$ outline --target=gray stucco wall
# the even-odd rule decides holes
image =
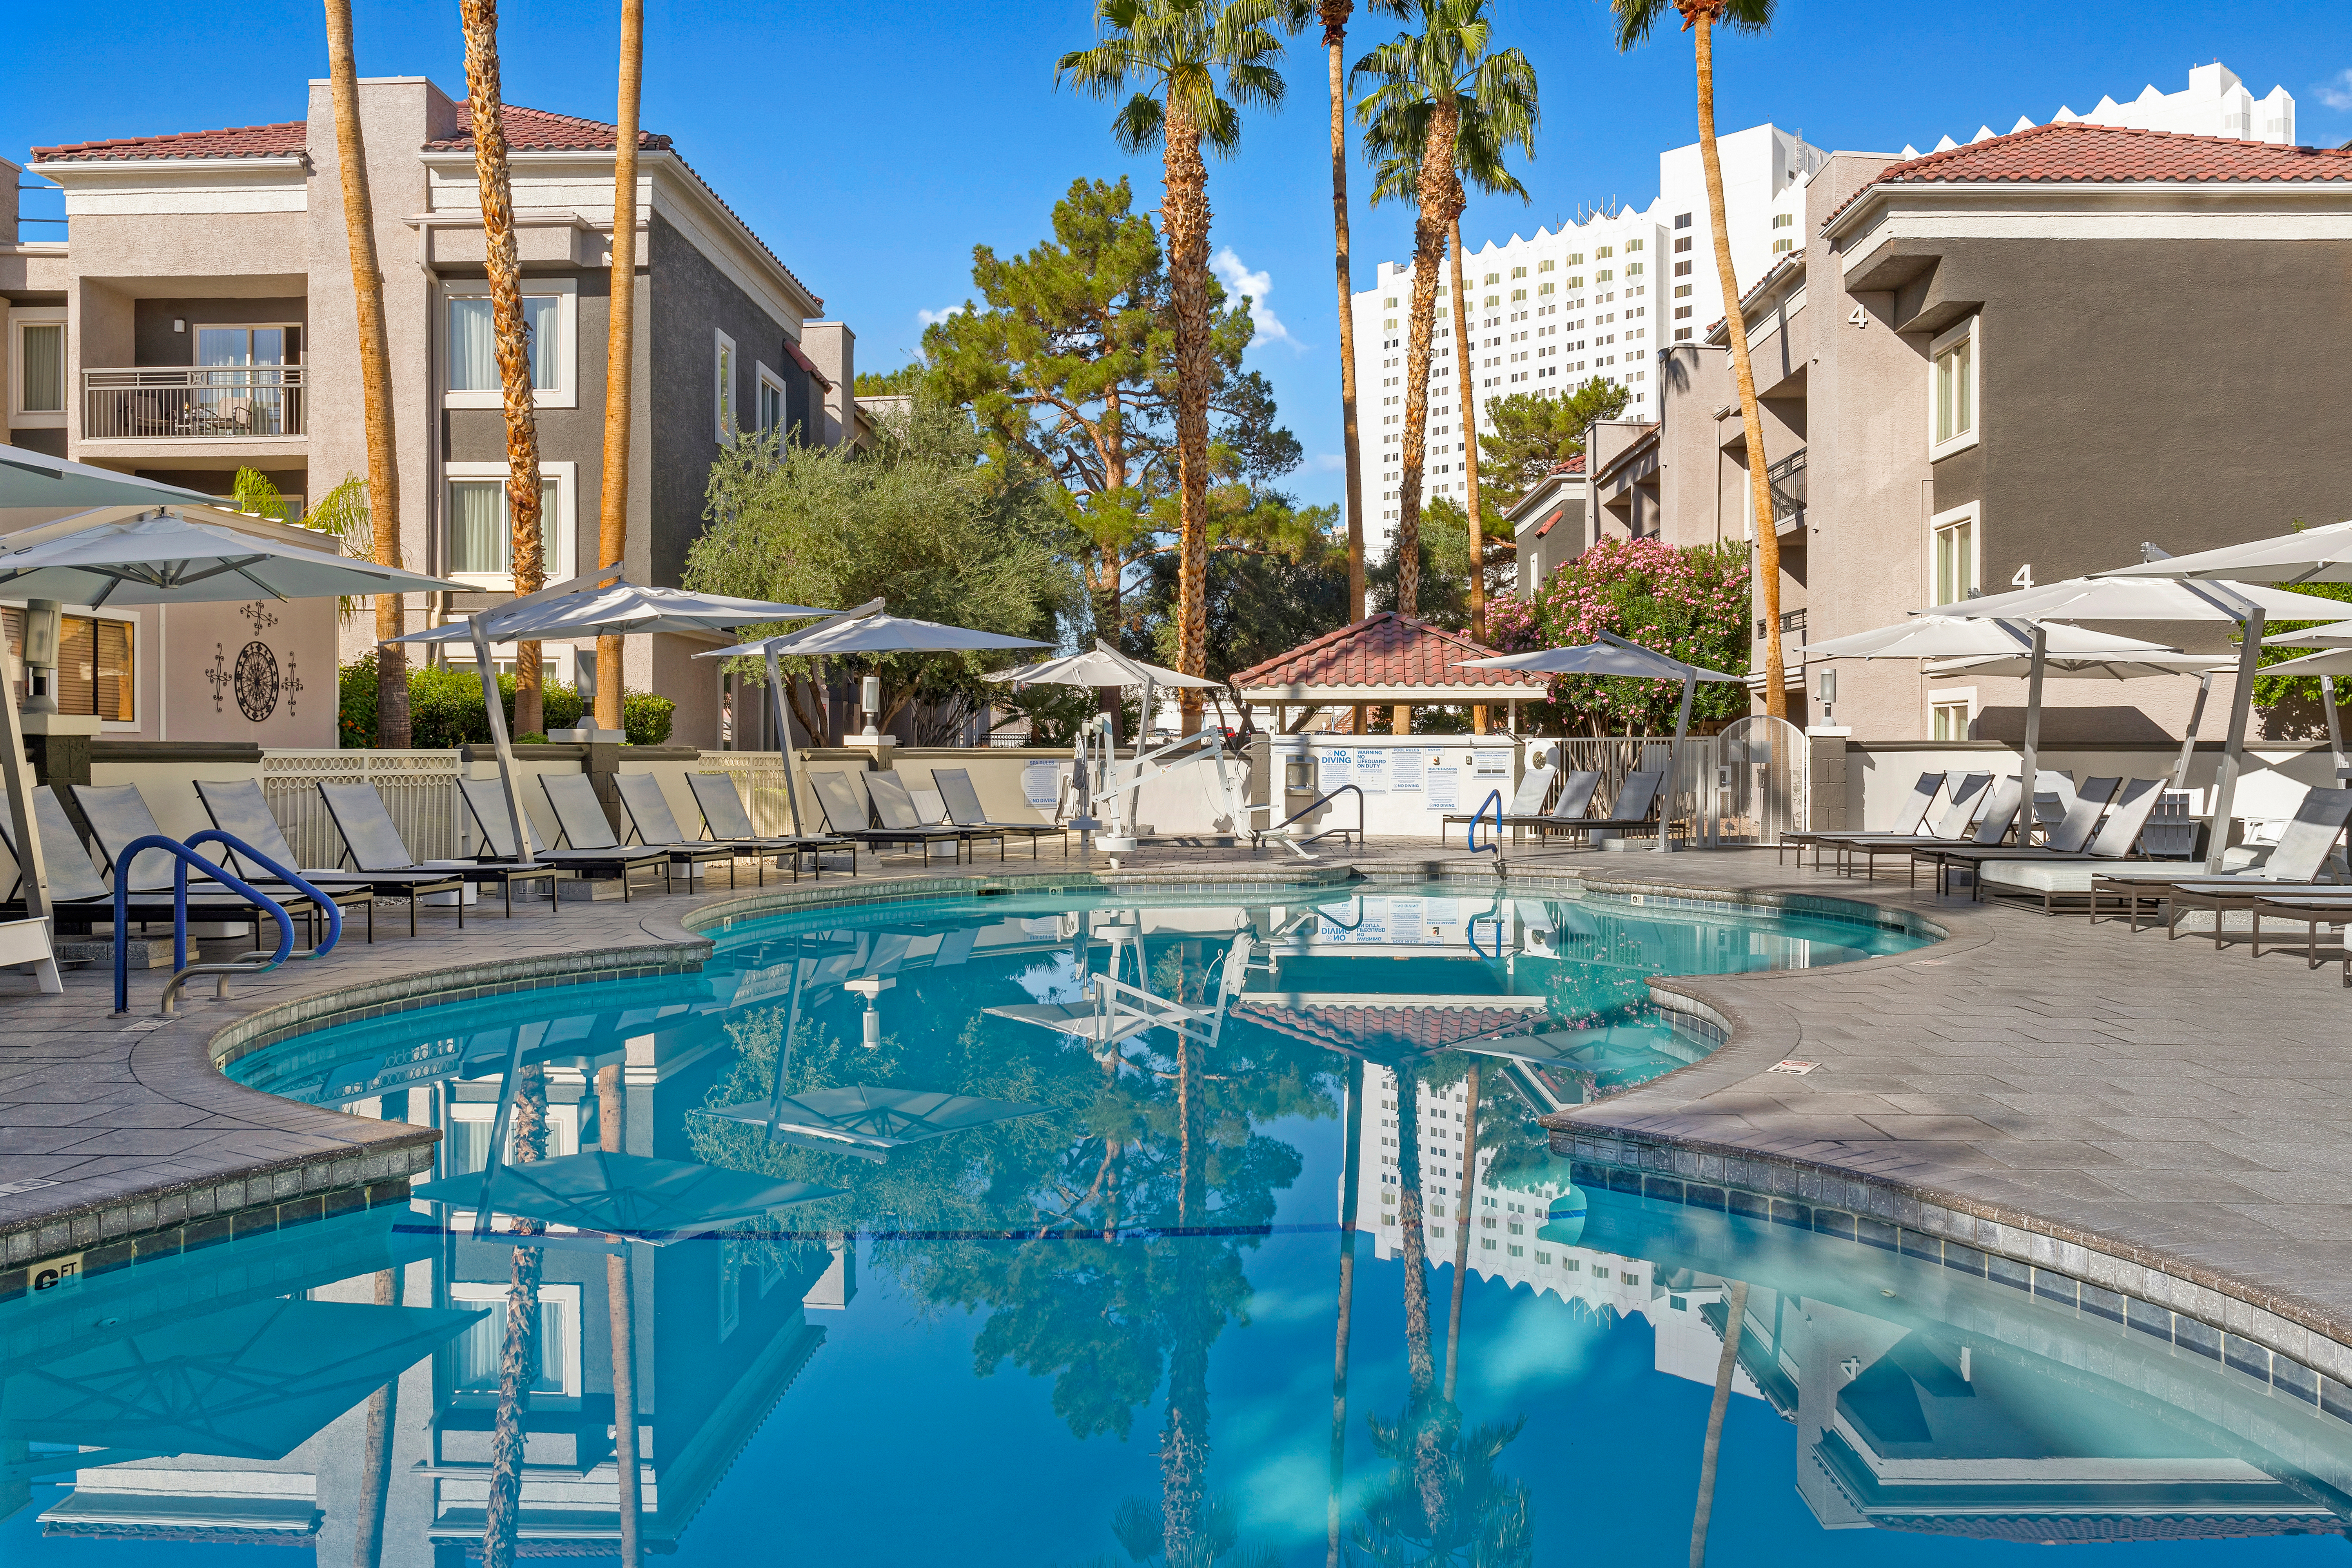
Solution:
[[[140,299],[134,301],[133,349],[137,366],[194,365],[198,327],[289,323],[300,329],[308,323],[308,300],[301,296],[273,299]],[[309,361],[306,330],[298,335],[289,360]],[[173,331],[174,321],[184,322],[184,331]]]

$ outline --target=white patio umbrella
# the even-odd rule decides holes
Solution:
[[[2101,578],[2220,580],[2242,584],[2352,583],[2352,520],[2240,544],[2168,557],[2158,552],[2141,563],[2097,574]]]
[[[992,682],[1020,684],[1053,684],[1101,688],[1142,687],[1141,730],[1149,731],[1155,688],[1169,687],[1212,689],[1225,685],[1222,681],[1192,676],[1129,658],[1097,637],[1093,649],[983,676]],[[1144,733],[1134,737],[1139,757],[1146,746]]]
[[[703,658],[752,656],[762,657],[780,725],[789,725],[779,661],[785,657],[827,657],[856,653],[936,652],[1048,647],[1050,644],[908,617],[894,617],[882,613],[886,601],[879,598],[818,626],[696,655]],[[785,773],[796,833],[802,826],[787,744]]]
[[[2263,639],[2270,646],[2316,646],[2326,650],[2263,668],[2263,674],[2295,677],[2317,676],[2322,687],[2322,707],[2328,735],[2334,770],[2339,783],[2352,771],[2348,765],[2335,692],[2335,677],[2352,676],[2352,637],[2343,636],[2345,628],[2336,627],[2289,633]]]
[[[2253,680],[2266,618],[2331,622],[2352,618],[2352,605],[2237,581],[2186,580],[2181,573],[2153,573],[2150,568],[2178,566],[2179,561],[2166,560],[2130,569],[2132,575],[2108,574],[2083,577],[1932,608],[1928,613],[1982,618],[2054,618],[2073,620],[2236,622],[2242,635],[2229,729],[2209,827],[2209,871],[2220,872],[2251,710]]]
[[[2159,655],[2178,652],[2160,645],[2066,626],[2018,619],[1974,618],[1933,611],[1895,625],[1807,645],[1809,658],[1947,658],[1977,656],[2023,658],[2029,685],[2026,725],[2021,754],[2021,778],[2038,779],[2038,747],[2042,702],[2042,679],[2052,653],[2071,657]]]
[[[119,521],[103,508],[21,531],[0,543],[15,546],[0,554],[0,590],[11,596],[88,605],[247,601],[464,589],[465,585],[335,554],[320,535],[264,520],[204,508],[173,508]],[[26,763],[16,704],[0,691],[0,759],[30,917],[48,914],[48,881],[32,812],[34,782]]]
[[[1517,669],[1559,675],[1571,674],[1658,679],[1681,681],[1682,692],[1670,757],[1671,789],[1679,784],[1679,759],[1696,686],[1699,681],[1745,684],[1746,677],[1696,667],[1603,630],[1596,643],[1457,662],[1456,668]],[[1662,819],[1656,848],[1660,854],[1671,851],[1670,837]],[[1671,796],[1662,812],[1672,813]]]
[[[2200,684],[2173,777],[2173,789],[2183,788],[2213,675],[2232,666],[2235,658],[2227,656],[2166,653],[2066,656],[2052,653],[2046,657],[2040,673],[2046,679],[2121,681],[2171,676],[2196,675]],[[2031,655],[2014,655],[1958,659],[1928,664],[1926,673],[1932,677],[2031,678],[2036,673]],[[2048,628],[2053,633],[2065,632],[2079,636],[2100,636],[2059,624]],[[2039,711],[2032,716],[2037,734]]]
[[[630,584],[617,568],[605,568],[481,610],[465,619],[404,635],[395,642],[431,644],[470,642],[476,652],[485,706],[520,861],[528,864],[534,859],[501,700],[493,671],[490,648],[493,642],[536,641],[551,637],[661,633],[708,633],[766,622],[836,615],[837,611]],[[788,797],[792,798],[796,832],[799,823],[796,796],[793,790],[787,734],[785,747]]]
[[[154,507],[179,504],[216,506],[216,499],[198,492],[11,446],[0,445],[0,533],[9,533],[74,514],[110,506]]]

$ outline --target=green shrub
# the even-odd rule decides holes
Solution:
[[[478,679],[471,670],[416,663],[409,670],[413,746],[421,749],[440,749],[467,744],[489,744],[490,738]],[[376,742],[376,658],[373,650],[340,668],[339,742],[346,748],[371,748]],[[675,702],[650,693],[626,692],[624,699],[625,734],[631,744],[660,744],[671,732]],[[576,728],[582,723],[584,703],[574,685],[551,682],[542,689],[543,722],[547,730]],[[503,673],[499,679],[505,716],[512,736],[515,692],[514,676]],[[546,737],[513,736],[519,744]]]
[[[373,748],[376,742],[377,662],[375,651],[371,650],[357,660],[339,667],[338,743],[341,748]]]
[[[672,700],[656,694],[642,692],[625,692],[623,707],[624,732],[626,743],[636,745],[657,745],[667,742],[671,733],[676,705]]]

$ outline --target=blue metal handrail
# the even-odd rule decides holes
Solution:
[[[1478,944],[1476,938],[1476,926],[1482,921],[1490,921],[1495,925],[1497,938],[1496,952],[1491,955],[1492,961],[1500,962],[1504,956],[1505,921],[1500,913],[1501,899],[1499,894],[1486,910],[1471,917],[1465,923],[1465,932],[1474,952],[1483,959],[1490,957]]]
[[[327,918],[328,927],[325,938],[317,947],[291,955],[298,958],[315,958],[326,955],[339,943],[343,922],[339,905],[293,868],[280,865],[244,841],[218,828],[209,828],[191,836],[184,843],[191,848],[199,844],[215,842],[261,866],[266,871],[301,892]]]
[[[282,905],[226,869],[197,855],[193,847],[199,842],[219,842],[248,857],[306,894],[329,914],[327,941],[301,956],[319,956],[332,949],[341,935],[341,910],[311,884],[227,834],[208,828],[183,843],[160,834],[138,837],[117,857],[114,898],[114,951],[115,1016],[128,1014],[128,917],[130,872],[139,855],[152,849],[173,855],[175,862],[173,894],[174,977],[165,986],[161,1011],[170,1013],[178,987],[196,973],[261,973],[279,965],[292,953],[293,922]],[[186,921],[189,870],[194,868],[272,915],[279,929],[278,945],[265,964],[188,965]]]
[[[1503,800],[1499,789],[1491,790],[1473,814],[1467,826],[1467,845],[1470,852],[1492,852],[1500,857],[1501,844],[1500,836],[1504,830],[1503,816]],[[1489,805],[1494,808],[1493,818],[1496,824],[1496,837],[1494,842],[1483,847],[1476,843],[1477,826],[1486,818]]]

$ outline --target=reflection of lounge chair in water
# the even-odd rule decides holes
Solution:
[[[487,1184],[492,1209],[574,1227],[658,1243],[695,1235],[792,1205],[839,1195],[843,1190],[803,1182],[779,1182],[768,1177],[702,1164],[602,1151],[591,1151],[548,1160],[496,1165],[490,1170],[446,1178],[415,1189],[414,1196],[478,1211]]]
[[[879,1086],[854,1085],[809,1091],[768,1101],[748,1101],[709,1111],[713,1116],[770,1129],[774,1139],[812,1149],[845,1153],[880,1163],[895,1149],[970,1129],[1044,1113],[1044,1105]]]

